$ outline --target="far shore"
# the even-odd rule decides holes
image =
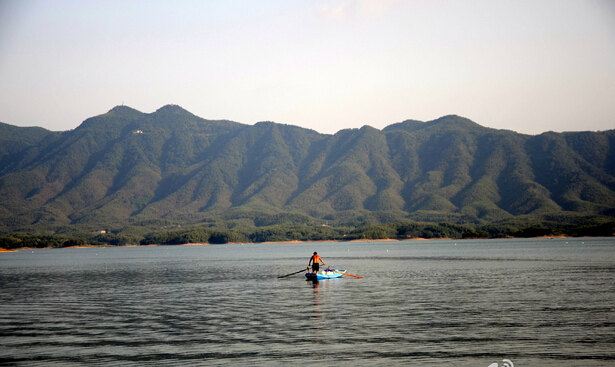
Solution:
[[[407,241],[451,241],[474,240],[512,239],[525,239],[544,240],[555,239],[582,238],[564,235],[547,235],[545,236],[531,237],[523,238],[525,237],[487,238],[474,238],[458,239],[445,237],[437,238],[430,238],[416,237],[400,239],[389,238],[379,239],[364,239],[342,240],[316,240],[308,241],[298,240],[276,241],[254,242],[232,242],[226,243],[223,245],[249,245],[253,244],[264,245],[298,245],[310,243],[325,244],[348,243],[352,244],[365,243],[391,243]],[[191,247],[208,246],[214,246],[219,244],[201,243],[185,243],[187,244],[170,245],[152,244],[144,245],[132,244],[119,246],[105,245],[97,245],[89,244],[73,246],[61,247],[60,248],[68,249],[105,248],[114,247],[145,247],[149,246],[153,247],[162,246],[187,246]],[[8,249],[0,247],[0,253],[4,253],[40,249],[53,249],[54,247],[35,248],[31,247],[24,247],[13,249]]]

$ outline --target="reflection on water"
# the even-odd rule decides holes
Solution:
[[[509,358],[517,365],[565,366],[614,364],[615,353],[615,240],[609,239],[458,241],[435,241],[371,244],[331,244],[79,249],[25,251],[0,254],[0,360],[5,363],[28,365],[104,364],[153,365],[282,365],[324,362],[342,365],[418,365],[484,366]],[[313,282],[304,280],[303,274],[277,280],[304,263],[315,249],[335,265],[366,277],[362,279],[345,278]]]

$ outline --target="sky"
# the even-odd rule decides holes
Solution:
[[[0,121],[20,126],[41,126],[51,130],[72,130],[88,117],[104,113],[116,105],[124,104],[148,113],[166,104],[177,104],[205,119],[227,119],[249,124],[265,120],[297,125],[326,133],[369,125],[379,128],[408,119],[431,120],[450,113],[465,116],[484,126],[533,134],[550,131],[606,130],[615,128],[615,0],[502,0],[494,1],[384,0],[176,1],[0,0]]]

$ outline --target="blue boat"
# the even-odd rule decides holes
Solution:
[[[322,270],[315,273],[311,272],[306,273],[305,275],[307,280],[322,280],[340,278],[346,273],[346,270],[340,270],[327,268],[327,269]]]

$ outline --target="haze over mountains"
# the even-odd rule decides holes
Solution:
[[[0,226],[7,228],[37,226],[138,224],[166,220],[178,222],[199,222],[212,217],[256,221],[265,216],[292,213],[328,220],[341,220],[367,214],[382,221],[404,218],[444,218],[462,221],[497,220],[521,215],[574,214],[615,215],[615,130],[596,132],[545,133],[535,136],[483,127],[467,119],[452,115],[426,122],[408,120],[379,130],[368,126],[344,130],[328,135],[299,127],[268,122],[246,125],[230,121],[204,120],[175,105],[167,105],[152,113],[143,113],[125,106],[116,106],[107,113],[86,120],[75,130],[58,132],[0,124]]]

